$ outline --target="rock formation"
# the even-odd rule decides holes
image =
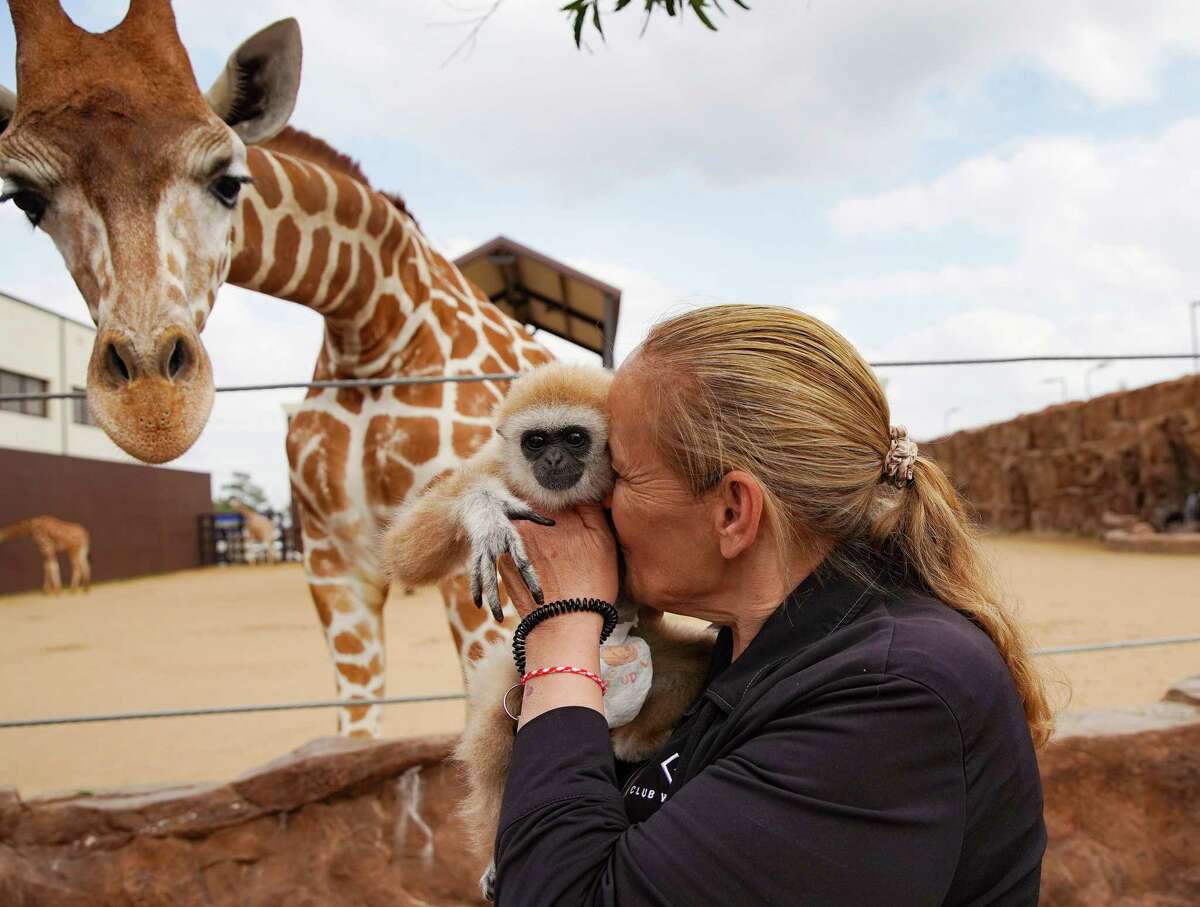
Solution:
[[[1175,517],[1182,518],[1189,495],[1200,490],[1200,376],[1191,376],[1138,389],[1114,393],[1087,401],[1063,404],[978,429],[961,431],[920,446],[938,462],[967,497],[985,525],[1002,530],[1027,530],[1095,534],[1102,530],[1104,513],[1127,514],[1163,530]]]

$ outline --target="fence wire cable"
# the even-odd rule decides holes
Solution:
[[[122,713],[11,720],[0,721],[0,729],[55,725],[79,724],[134,720],[171,718],[302,710],[341,707],[360,707],[380,705],[391,705],[460,700],[465,699],[465,694],[460,692],[411,696],[403,696],[356,700],[319,700],[302,702],[182,709],[172,709]]]
[[[383,379],[353,379],[224,386],[215,388],[216,393],[230,393],[275,390],[308,389],[379,388],[397,386],[488,381],[509,381],[520,377],[519,373],[504,374],[406,377]],[[870,366],[876,368],[893,368],[955,366],[1098,361],[1157,361],[1195,359],[1195,353],[1170,354],[1078,355],[1047,355],[931,360],[903,360],[870,362]],[[85,399],[87,395],[83,391],[22,394],[0,394],[0,403],[8,402]]]
[[[520,377],[520,373],[502,373],[498,374],[445,376],[425,376],[382,379],[347,379],[248,385],[234,385],[215,388],[216,393],[230,393],[273,390],[304,389],[378,388],[399,386],[496,381],[510,381]],[[0,394],[0,403],[30,400],[86,399],[86,392],[55,392],[32,394]]]
[[[464,700],[465,693],[444,693],[427,695],[391,697],[359,700],[322,700],[306,702],[163,710],[78,716],[7,720],[0,721],[0,729],[24,728],[42,726],[84,724],[104,722],[269,712],[332,708],[392,705]],[[1200,642],[1200,634],[1190,636],[1162,637],[1089,644],[1058,646],[1033,650],[1030,654],[1036,657],[1195,643]]]

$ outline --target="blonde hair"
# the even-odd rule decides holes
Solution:
[[[767,524],[787,551],[801,550],[817,541],[834,544],[826,567],[864,577],[873,563],[883,563],[903,572],[905,579],[968,617],[990,636],[1014,679],[1035,744],[1044,744],[1052,728],[1052,712],[1039,675],[1033,665],[1020,627],[999,599],[979,547],[975,529],[954,487],[934,461],[918,456],[913,467],[914,481],[900,489],[880,480],[891,443],[889,405],[872,370],[848,341],[821,321],[795,310],[771,306],[725,305],[694,310],[656,325],[633,357],[672,379],[659,385],[655,416],[658,446],[674,471],[697,496],[715,484],[728,470],[741,469],[756,477],[763,486]]]

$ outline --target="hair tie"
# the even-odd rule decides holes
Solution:
[[[906,428],[902,426],[895,426],[890,429],[890,448],[884,459],[883,475],[880,480],[888,482],[898,489],[913,485],[914,480],[914,465],[918,455],[918,447],[916,443],[908,439]]]

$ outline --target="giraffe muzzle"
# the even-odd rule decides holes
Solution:
[[[120,448],[143,462],[160,463],[174,459],[189,449],[201,432],[211,410],[214,392],[210,361],[198,337],[182,329],[170,329],[151,340],[108,329],[97,336],[89,368],[88,405],[96,422]]]

